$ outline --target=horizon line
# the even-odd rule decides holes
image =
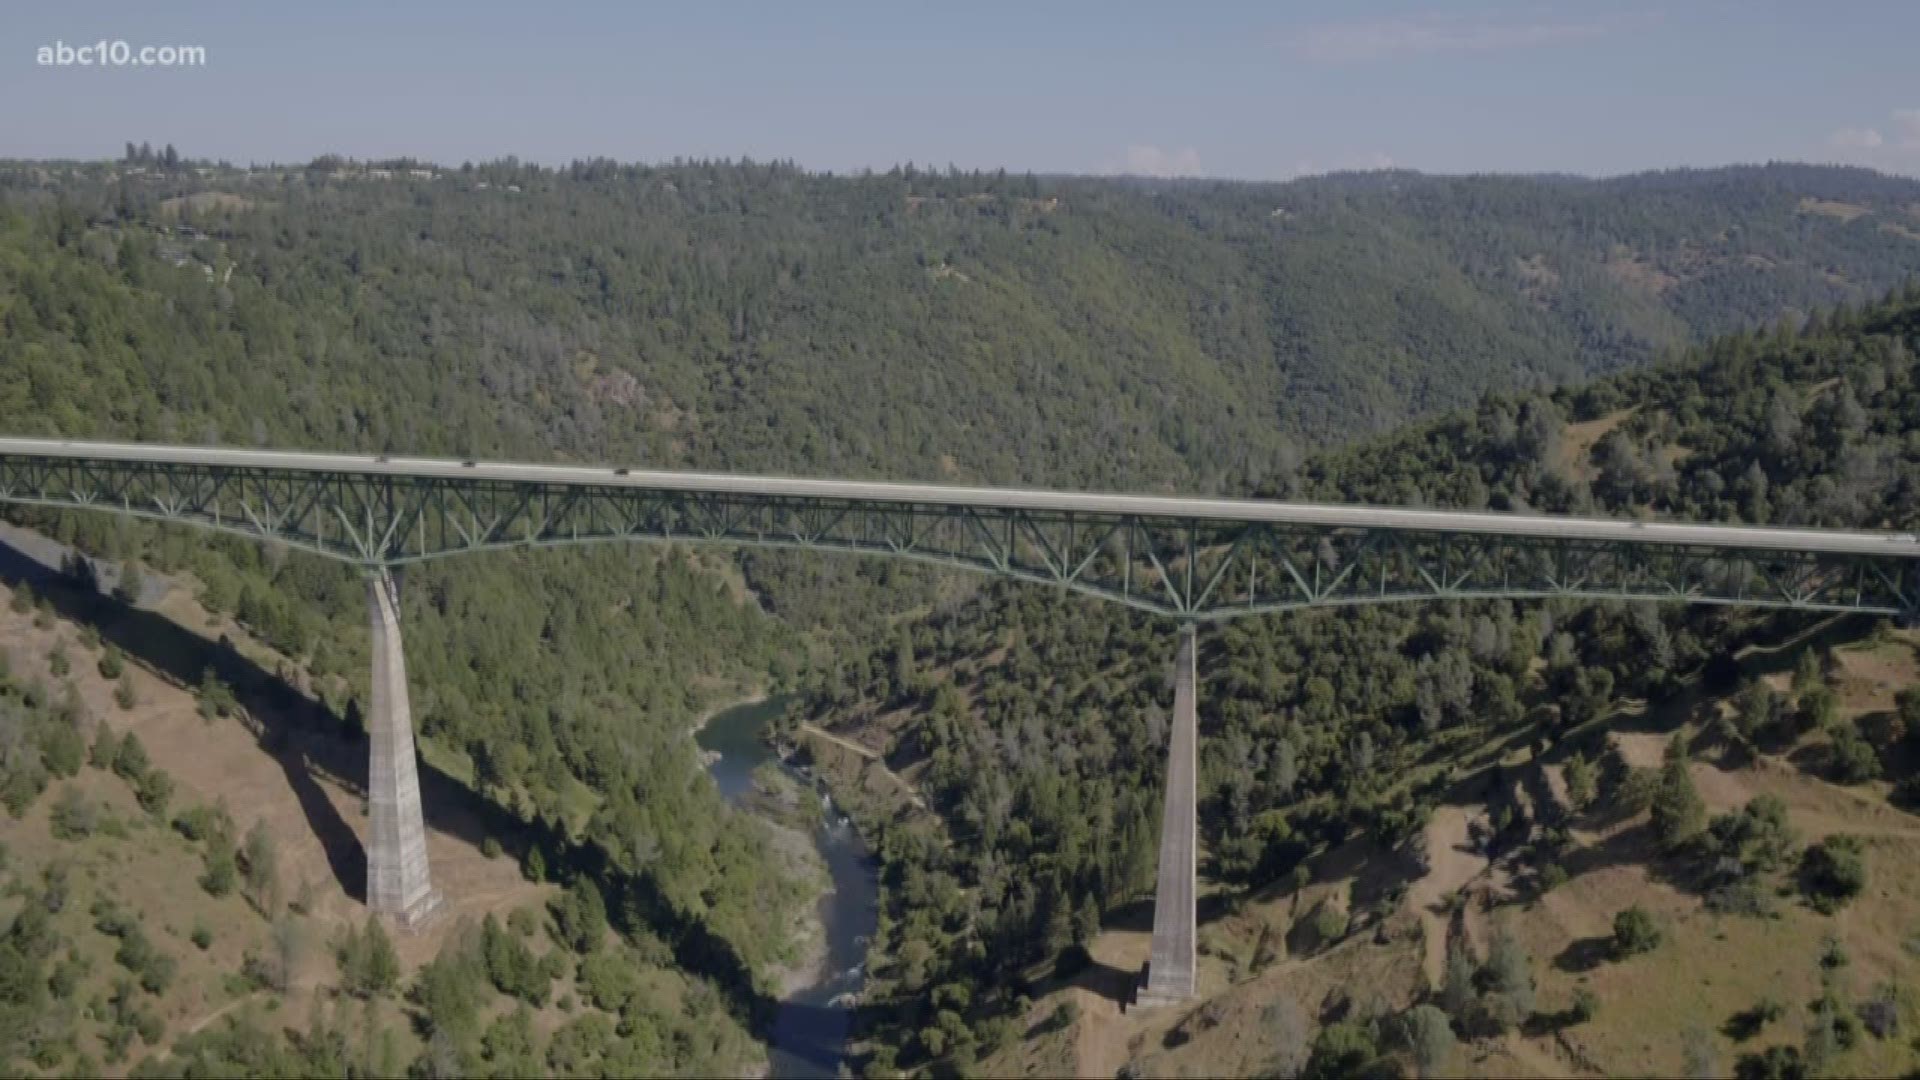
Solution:
[[[235,171],[312,169],[317,163],[336,158],[340,165],[368,168],[411,167],[456,174],[485,168],[514,167],[559,175],[578,165],[609,164],[616,168],[655,171],[709,167],[780,167],[814,178],[860,180],[902,173],[908,176],[943,177],[1005,176],[1055,180],[1081,180],[1180,185],[1282,185],[1334,177],[1414,177],[1426,179],[1468,179],[1501,178],[1575,181],[1597,183],[1655,175],[1797,168],[1864,174],[1888,180],[1920,183],[1920,176],[1888,171],[1868,165],[1806,159],[1771,159],[1764,161],[1732,161],[1710,165],[1670,165],[1599,174],[1549,169],[1530,171],[1477,170],[1446,172],[1401,165],[1307,172],[1285,177],[1255,177],[1205,174],[1170,176],[1143,173],[1018,169],[1003,167],[930,167],[908,160],[885,167],[863,166],[857,169],[816,168],[801,164],[792,158],[718,157],[684,157],[625,160],[603,155],[571,158],[559,163],[523,158],[511,153],[488,159],[467,159],[456,165],[407,155],[357,157],[336,151],[325,151],[303,161],[250,160],[243,165],[229,158],[179,156],[180,167]],[[132,164],[124,156],[86,158],[10,156],[0,156],[0,167],[12,165],[110,167]]]

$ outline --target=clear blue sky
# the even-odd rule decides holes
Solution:
[[[299,3],[74,3],[9,6],[0,47],[0,156],[111,157],[129,140],[176,144],[189,155],[248,161],[303,161],[326,151],[364,157],[414,156],[448,163],[510,155],[554,164],[589,155],[648,161],[685,157],[790,158],[809,168],[842,171],[903,163],[1060,172],[1129,172],[1263,178],[1390,164],[1432,171],[1565,171],[1591,174],[1775,159],[1849,162],[1920,175],[1920,2],[1672,0],[1658,4],[1452,4],[1185,2],[876,3],[819,1],[578,4],[473,0]],[[205,68],[40,66],[39,47],[101,41],[205,47]]]

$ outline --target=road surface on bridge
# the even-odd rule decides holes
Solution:
[[[559,465],[503,463],[408,457],[14,438],[0,438],[0,454],[68,460],[103,460],[313,473],[339,472],[753,496],[782,496],[945,507],[971,507],[1135,515],[1175,519],[1286,524],[1740,549],[1920,557],[1920,534],[1766,527],[1302,503],[1207,497],[1188,497],[764,476]]]

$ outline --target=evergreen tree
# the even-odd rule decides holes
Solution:
[[[1652,826],[1663,849],[1673,851],[1697,838],[1705,829],[1708,817],[1705,805],[1695,787],[1688,768],[1683,735],[1677,734],[1670,741],[1651,804]]]
[[[246,837],[241,858],[248,896],[258,910],[265,914],[270,914],[278,899],[279,881],[277,847],[262,821],[256,820]]]

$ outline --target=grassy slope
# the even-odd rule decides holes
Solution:
[[[301,943],[289,993],[255,990],[234,983],[245,953],[269,953],[270,920],[238,893],[216,898],[201,888],[202,847],[138,808],[129,785],[108,771],[87,767],[72,780],[56,781],[23,818],[5,822],[5,880],[38,883],[47,865],[65,865],[74,884],[70,899],[54,924],[88,966],[74,1002],[101,1001],[125,971],[114,964],[115,940],[94,929],[90,906],[107,896],[135,915],[151,940],[179,962],[178,976],[163,995],[138,995],[164,1022],[165,1035],[151,1048],[134,1042],[130,1060],[106,1066],[115,1072],[237,1010],[255,1009],[273,1025],[304,1029],[314,1010],[359,1014],[360,1006],[340,994],[332,945],[367,917],[364,905],[345,883],[356,879],[364,830],[364,743],[311,727],[320,714],[305,705],[248,701],[247,717],[204,719],[195,694],[170,674],[169,645],[203,645],[207,637],[225,637],[239,654],[271,671],[296,668],[229,619],[209,615],[192,597],[191,583],[174,583],[155,611],[171,629],[148,633],[149,652],[131,649],[127,663],[138,701],[130,711],[114,701],[115,685],[96,671],[101,649],[83,644],[82,623],[67,617],[11,610],[12,590],[0,586],[0,643],[17,682],[70,683],[92,721],[139,736],[153,763],[176,781],[169,814],[198,805],[227,807],[240,833],[261,822],[277,846],[282,902],[301,902],[293,919]],[[479,842],[508,828],[500,813],[432,768],[425,777],[429,860],[447,906],[422,932],[395,937],[405,979],[490,914],[503,921],[515,909],[530,909],[539,923],[556,886],[528,881],[513,857],[486,857]],[[96,833],[80,841],[55,839],[49,828],[50,810],[68,787],[76,790],[122,826],[123,836]],[[388,997],[376,1009],[401,1065],[422,1049],[406,1007]],[[677,969],[646,967],[642,976],[649,1002],[670,1015],[693,982]],[[748,1068],[761,1054],[740,1026],[724,1020],[708,1032],[729,1067]],[[535,1030],[544,1036],[589,1008],[570,973],[555,984],[552,1000],[578,998],[583,1009],[565,1012],[551,1004],[535,1013]],[[83,1012],[73,1017],[74,1053],[105,1063],[107,1024]],[[63,644],[73,668],[66,680],[54,678],[47,659]],[[197,925],[213,931],[213,944],[202,952],[188,938]],[[488,1016],[512,1011],[504,994],[487,1006]],[[454,756],[430,744],[424,747],[428,763]],[[554,947],[541,933],[531,943],[536,954]]]
[[[1920,819],[1887,806],[1883,782],[1851,788],[1830,784],[1793,763],[1813,756],[1818,735],[1788,752],[1737,764],[1710,748],[1690,768],[1711,812],[1733,811],[1760,793],[1780,796],[1803,843],[1841,832],[1868,837],[1869,889],[1831,918],[1787,897],[1770,919],[1715,914],[1668,879],[1671,868],[1654,853],[1644,814],[1623,818],[1605,808],[1575,819],[1570,882],[1536,900],[1511,882],[1503,867],[1458,850],[1467,820],[1485,820],[1485,803],[1447,800],[1427,828],[1436,856],[1432,875],[1408,875],[1400,858],[1359,841],[1313,860],[1314,882],[1302,890],[1276,889],[1242,900],[1202,924],[1202,1000],[1189,1008],[1124,1012],[1115,1000],[1119,971],[1137,972],[1147,953],[1147,913],[1107,927],[1092,950],[1099,967],[1068,983],[1043,984],[1019,1025],[1027,1036],[979,1066],[986,1075],[1040,1075],[1068,1067],[1082,1075],[1107,1075],[1129,1060],[1145,1075],[1245,1075],[1265,1068],[1275,1053],[1266,1008],[1284,995],[1314,1014],[1344,992],[1364,1006],[1370,994],[1395,1010],[1417,1001],[1428,985],[1427,936],[1448,925],[1421,902],[1458,891],[1470,898],[1459,930],[1482,951],[1493,921],[1505,922],[1535,957],[1541,1013],[1569,1009],[1576,989],[1587,988],[1601,1001],[1596,1021],[1462,1045],[1448,1068],[1466,1076],[1678,1074],[1687,1029],[1710,1032],[1724,1069],[1738,1053],[1801,1042],[1819,983],[1818,957],[1828,935],[1838,938],[1852,959],[1840,981],[1859,1002],[1885,980],[1911,986],[1920,969],[1911,945],[1920,909]],[[1849,718],[1886,712],[1894,689],[1920,684],[1920,633],[1896,632],[1872,639],[1849,639],[1833,649],[1835,689]],[[1284,938],[1319,901],[1378,891],[1383,875],[1407,890],[1342,942],[1326,950],[1253,962],[1262,939]],[[1651,954],[1618,962],[1589,960],[1619,909],[1643,905],[1663,924],[1666,940]],[[1903,1035],[1884,1041],[1866,1037],[1835,1065],[1839,1076],[1888,1074],[1912,1068],[1916,1058]],[[1629,758],[1657,765],[1668,719],[1620,716],[1616,736]],[[1723,1030],[1730,1018],[1767,995],[1782,1001],[1787,1012],[1757,1036],[1738,1042]],[[1067,1001],[1075,1001],[1078,1023],[1053,1031],[1048,1021]],[[1422,886],[1462,864],[1468,876],[1437,891]],[[1909,999],[1901,1030],[1911,1031],[1920,1014]],[[1463,777],[1457,789],[1474,789],[1483,774]],[[1774,670],[1783,658],[1773,656],[1753,669]],[[1733,707],[1717,698],[1703,712]]]

